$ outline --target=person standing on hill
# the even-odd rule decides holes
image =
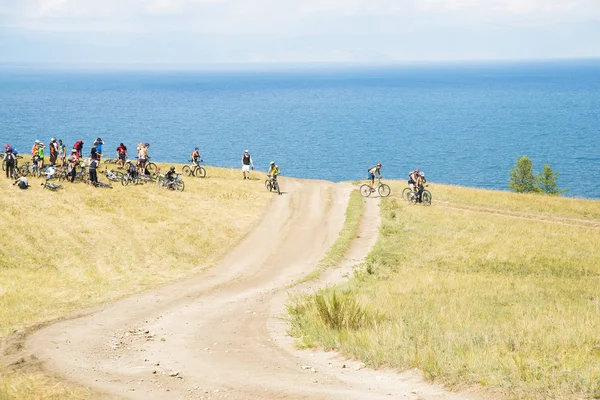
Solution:
[[[420,204],[422,201],[422,194],[424,190],[424,186],[427,181],[426,181],[425,177],[424,172],[420,172],[416,177],[416,181],[415,182],[417,189],[417,200]]]
[[[98,158],[97,145],[98,147],[97,143],[94,143],[91,149],[90,154],[90,159],[92,159],[97,160]]]
[[[70,182],[73,183],[76,175],[76,170],[77,166],[79,163],[79,158],[78,153],[76,149],[72,149],[71,154],[68,159],[69,164],[68,165],[68,174],[70,178]]]
[[[116,147],[116,152],[118,160],[118,164],[119,164],[123,167],[125,166],[125,162],[128,155],[128,151],[126,146],[122,143],[121,142],[117,148]]]
[[[53,166],[55,165],[58,157],[58,152],[59,150],[58,145],[56,141],[56,138],[52,137],[49,146],[50,146],[49,150],[50,154],[50,165]]]
[[[6,165],[6,177],[8,178],[13,176],[15,166],[16,162],[16,158],[11,147],[7,145],[9,147],[5,147],[5,153],[4,158]]]
[[[76,141],[73,147],[73,149],[75,149],[77,151],[78,157],[82,157],[82,151],[84,143],[82,140],[77,140],[79,141]]]
[[[243,178],[246,179],[250,179],[250,170],[255,168],[254,167],[253,162],[248,150],[245,150],[241,160],[242,166]]]
[[[96,187],[98,182],[97,176],[97,172],[98,160],[99,159],[91,157],[89,161],[89,182],[92,186]]]
[[[43,143],[39,143],[39,145],[37,149],[37,174],[38,178],[41,175],[44,164],[44,156],[45,158],[44,150],[46,147]]]
[[[58,159],[60,160],[62,168],[63,167],[66,165],[66,158],[67,156],[66,151],[66,147],[61,139],[59,139],[58,142]]]
[[[97,159],[99,162],[103,154],[102,151],[102,146],[104,143],[103,141],[99,136],[94,143],[95,147],[96,146]]]

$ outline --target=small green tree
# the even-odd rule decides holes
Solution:
[[[518,193],[531,193],[536,191],[535,180],[536,182],[533,172],[533,161],[527,156],[522,156],[517,158],[517,162],[510,171],[510,175],[509,188]]]
[[[538,173],[535,177],[535,187],[538,192],[550,195],[558,195],[562,193],[566,193],[568,189],[561,190],[557,189],[557,178],[559,173],[553,171],[549,165],[545,164],[542,172]]]

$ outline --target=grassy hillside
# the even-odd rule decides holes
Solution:
[[[56,193],[39,187],[40,180],[30,179],[31,189],[23,190],[10,186],[7,180],[1,180],[0,218],[3,222],[4,232],[0,237],[0,339],[16,330],[68,315],[78,310],[194,274],[211,265],[246,234],[262,215],[271,195],[265,191],[261,180],[243,181],[239,171],[207,168],[208,178],[184,178],[187,187],[181,193],[157,188],[155,184],[123,187],[119,182],[111,189],[94,188],[83,184],[65,184],[65,189]],[[85,394],[65,388],[48,378],[13,373],[0,366],[0,398],[86,398]]]
[[[342,287],[327,289],[290,305],[291,331],[303,346],[338,350],[347,355],[361,359],[372,367],[390,366],[401,370],[416,367],[429,379],[454,387],[477,385],[508,398],[596,398],[600,394],[600,202],[479,190],[431,184],[434,202],[432,207],[410,206],[394,195],[383,201],[380,237],[364,268]],[[391,187],[397,195],[404,185],[398,182]]]

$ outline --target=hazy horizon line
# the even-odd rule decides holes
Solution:
[[[600,55],[590,57],[525,58],[492,58],[478,59],[474,58],[429,60],[415,60],[380,62],[360,62],[336,61],[328,62],[318,61],[298,62],[294,61],[262,62],[209,62],[205,63],[131,62],[112,63],[108,62],[74,62],[65,63],[49,61],[0,61],[0,68],[25,68],[38,69],[45,68],[59,70],[80,70],[87,71],[96,70],[117,71],[121,70],[130,71],[140,70],[155,71],[233,71],[289,70],[308,69],[375,68],[451,66],[488,65],[509,64],[514,65],[518,64],[579,63],[600,63]]]

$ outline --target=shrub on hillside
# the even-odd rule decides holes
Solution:
[[[522,156],[517,158],[517,162],[510,171],[510,175],[509,188],[518,193],[540,193],[550,195],[556,195],[567,192],[569,189],[561,190],[557,189],[557,179],[559,174],[553,171],[549,165],[545,164],[542,172],[534,175],[533,163],[532,159],[527,156]]]

